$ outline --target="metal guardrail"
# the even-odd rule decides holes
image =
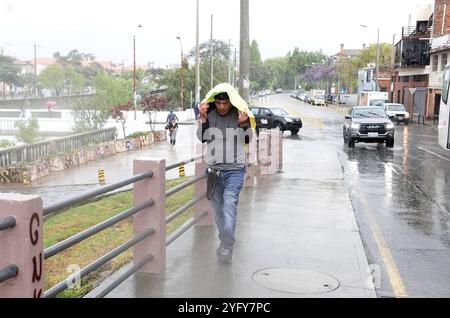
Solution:
[[[142,267],[149,263],[153,258],[153,255],[150,254],[138,262],[128,270],[112,283],[95,296],[95,298],[103,298],[106,296],[123,282],[128,278],[135,273]]]
[[[3,150],[0,151],[0,167],[6,167],[15,164],[21,164],[35,161],[47,156],[55,155],[59,153],[66,153],[93,144],[98,144],[104,142],[116,140],[116,128],[109,128],[102,130],[70,136],[24,146],[15,147]]]
[[[203,176],[196,177],[177,186],[173,188],[166,192],[166,198],[170,197],[171,195],[175,194],[184,189],[196,183],[201,180],[206,178],[206,175],[201,175]]]
[[[170,165],[166,167],[166,172],[177,168],[186,164],[188,164],[194,162],[198,160],[203,159],[203,156],[201,155],[199,156],[198,156],[186,161],[184,161]]]
[[[166,224],[170,223],[170,222],[176,218],[181,215],[190,208],[203,199],[206,198],[206,194],[203,195],[190,201],[175,211],[166,218]]]
[[[89,191],[73,197],[67,200],[64,200],[44,207],[44,216],[51,214],[79,203],[81,202],[118,189],[142,180],[144,179],[153,177],[153,172],[149,172],[134,176],[130,178],[120,182],[106,186],[96,190]]]
[[[67,282],[72,282],[77,279],[81,279],[102,266],[111,260],[137,244],[155,233],[155,229],[151,228],[136,236],[131,240],[120,246],[99,259],[88,265],[79,271],[69,276],[66,280],[62,281],[44,293],[44,297],[47,298],[55,297],[59,293],[65,290],[71,286]]]
[[[95,296],[95,298],[102,298],[106,296],[124,281],[153,259],[153,255],[148,255],[138,262],[119,277],[115,281],[111,283]],[[207,215],[208,211],[206,211],[198,216],[191,218],[170,236],[166,240],[166,247],[168,246]],[[206,193],[198,198],[195,198],[181,207],[166,218],[166,225],[176,218],[180,216],[197,203],[206,197]],[[206,175],[194,178],[178,186],[173,188],[166,192],[166,198],[206,178]],[[194,162],[202,158],[202,156],[198,156],[186,161],[180,162],[166,167],[166,172],[174,169],[188,163]]]
[[[2,219],[0,219],[0,231],[3,231],[9,229],[14,228],[16,224],[16,219],[12,216]]]
[[[112,226],[141,211],[154,205],[155,201],[151,199],[147,201],[134,207],[111,218],[99,224],[77,234],[61,242],[60,242],[45,250],[44,251],[44,259],[47,259],[75,245],[100,232]]]
[[[50,258],[100,232],[134,215],[147,208],[154,206],[156,202],[153,198],[118,214],[113,217],[60,242],[44,250],[44,259]],[[44,293],[44,298],[54,297],[61,292],[70,287],[70,285],[76,279],[80,279],[94,271],[117,256],[155,233],[155,229],[151,228],[140,234],[131,240],[110,252],[57,284]],[[60,212],[62,210],[87,200],[137,182],[147,178],[152,178],[155,174],[151,171],[132,177],[117,183],[95,190],[89,191],[69,199],[44,207],[44,216]],[[104,297],[129,277],[152,260],[155,257],[151,254],[144,257],[112,283],[111,283],[95,297]],[[166,239],[166,247],[174,241],[208,214],[206,210],[204,213],[189,220],[183,225],[172,235]],[[206,197],[206,193],[204,195],[195,198],[181,207],[166,218],[166,224],[171,222]],[[167,191],[164,198],[166,198],[206,178],[206,174],[201,176],[193,178]],[[199,156],[192,159],[171,165],[166,168],[167,171],[174,169],[185,164],[194,162],[203,157]]]
[[[166,241],[166,247],[168,246],[188,230],[196,224],[208,214],[208,212],[203,212],[202,214],[189,220],[184,224],[176,231],[169,236]]]
[[[8,280],[17,276],[19,271],[18,267],[16,265],[12,264],[2,269],[0,269],[0,283],[2,283]]]

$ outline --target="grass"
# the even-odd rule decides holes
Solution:
[[[45,290],[49,289],[73,273],[67,270],[74,265],[82,268],[134,237],[132,219],[129,218],[50,258],[45,261]],[[44,222],[44,248],[47,248],[84,230],[89,228],[124,211],[133,206],[132,191],[127,191],[85,205],[72,208],[62,213],[49,218]],[[71,298],[84,296],[105,278],[132,260],[132,248],[112,260],[93,273],[82,279],[81,288],[70,288],[59,294],[58,297]],[[194,186],[191,186],[166,199],[166,214],[168,215],[191,200],[194,195]],[[192,217],[193,210],[192,208],[166,226],[167,236],[174,231]],[[176,186],[187,180],[185,177],[181,179],[168,181],[166,185],[167,190]]]

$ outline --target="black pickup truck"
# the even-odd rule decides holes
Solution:
[[[286,131],[290,131],[294,135],[298,134],[303,125],[302,121],[299,117],[292,116],[284,110],[280,108],[260,107],[252,107],[251,110],[255,116],[256,124],[256,130],[258,134],[261,129],[274,129],[278,128],[282,132]]]

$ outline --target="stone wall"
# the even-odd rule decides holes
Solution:
[[[165,131],[153,132],[148,135],[129,139],[120,139],[108,142],[92,147],[79,149],[67,154],[60,154],[51,158],[41,160],[37,162],[31,163],[21,166],[8,167],[0,168],[0,183],[19,183],[28,184],[49,175],[52,172],[65,170],[74,167],[85,164],[90,161],[95,161],[109,157],[122,152],[130,151],[146,147],[155,142],[159,142],[167,140],[167,136]]]

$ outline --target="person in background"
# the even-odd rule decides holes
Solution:
[[[174,111],[170,111],[170,112],[167,117],[166,122],[166,124],[168,124],[172,123],[173,120],[176,119],[176,121],[180,121],[179,120],[175,113],[172,112]]]
[[[176,118],[172,119],[171,123],[169,123],[169,131],[170,139],[171,149],[173,149],[176,143],[176,140],[178,128],[178,124]]]

